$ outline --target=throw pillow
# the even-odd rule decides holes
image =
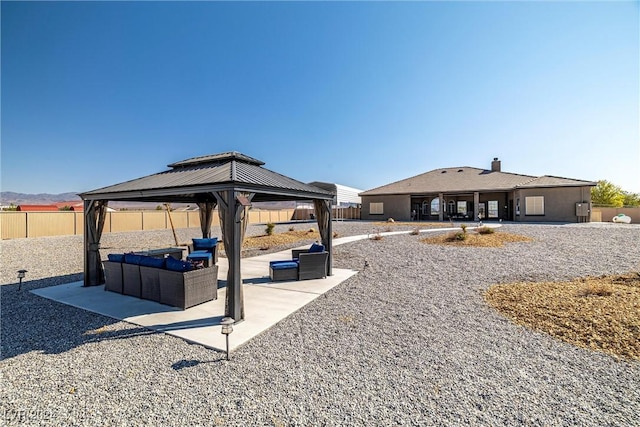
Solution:
[[[214,248],[217,244],[218,239],[216,238],[207,238],[199,239],[193,238],[192,240],[193,242],[194,250],[209,250]]]
[[[314,245],[313,243],[308,251],[310,253],[323,252],[325,248],[324,247],[323,245],[318,244],[314,243]]]
[[[108,254],[108,260],[112,262],[118,262],[120,263],[124,262],[124,258],[125,258],[124,254]]]
[[[142,256],[140,260],[139,265],[144,266],[156,268],[164,268],[165,266],[165,259],[163,258],[156,258],[148,256]]]
[[[124,262],[128,264],[130,264],[139,265],[141,257],[141,255],[136,255],[132,253],[128,253],[124,255]]]
[[[191,271],[193,268],[192,264],[189,262],[178,260],[172,257],[167,257],[165,261],[166,261],[166,269],[171,271],[184,272]]]

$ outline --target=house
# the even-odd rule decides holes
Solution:
[[[586,222],[590,221],[591,187],[597,186],[596,182],[551,176],[533,176],[502,172],[500,159],[494,157],[489,170],[470,167],[458,167],[437,169],[360,193],[362,200],[361,218],[365,220],[385,220],[389,218],[400,220],[442,221],[447,220],[501,220],[525,222],[555,221],[560,222]]]
[[[308,184],[325,190],[331,192],[334,196],[332,203],[335,206],[342,207],[359,206],[361,202],[361,197],[358,195],[364,190],[350,187],[339,184],[315,181]]]

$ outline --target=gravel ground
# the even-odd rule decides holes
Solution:
[[[65,237],[1,241],[1,314],[2,318],[0,416],[5,425],[135,426],[300,425],[427,425],[640,426],[640,364],[589,351],[512,324],[485,304],[480,293],[492,284],[524,280],[558,280],[587,275],[622,273],[639,269],[640,226],[604,224],[541,225],[504,224],[503,230],[535,238],[532,243],[514,243],[501,248],[462,248],[423,244],[416,235],[387,236],[380,240],[363,240],[335,247],[335,267],[361,270],[358,274],[235,351],[228,363],[222,354],[172,337],[37,297],[27,290],[81,279],[82,237]],[[172,234],[163,232],[105,234],[102,242],[107,252],[171,245]],[[385,231],[371,223],[349,222],[333,224],[340,236]],[[15,284],[15,270],[29,269],[21,292]],[[179,230],[181,242],[196,236],[195,230]],[[262,234],[262,228],[251,226],[248,234]],[[285,231],[289,226],[279,225],[276,231]]]

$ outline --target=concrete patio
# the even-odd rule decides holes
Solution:
[[[222,351],[226,349],[225,336],[221,334],[221,321],[224,315],[224,309],[226,288],[219,288],[218,299],[184,310],[154,302],[112,292],[104,292],[104,286],[83,287],[83,282],[74,282],[62,285],[32,290],[34,294],[59,302],[157,331],[166,333],[206,347]],[[269,278],[269,260],[290,259],[291,249],[281,252],[243,259],[241,263],[243,283],[245,320],[235,325],[233,333],[229,337],[230,351],[235,349],[357,273],[357,271],[333,268],[333,275],[323,279],[271,282]],[[218,263],[219,269],[218,278],[227,278],[227,258],[220,258]]]

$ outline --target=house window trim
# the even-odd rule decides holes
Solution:
[[[369,211],[370,215],[384,215],[384,202],[370,202],[369,205]]]
[[[544,196],[525,196],[525,216],[545,216],[545,209]]]

